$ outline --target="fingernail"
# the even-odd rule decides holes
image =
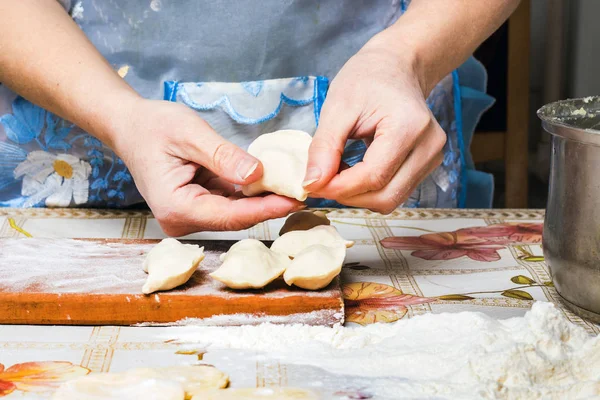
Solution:
[[[258,162],[251,158],[244,158],[238,165],[236,173],[239,179],[245,180],[255,171],[258,166]]]
[[[321,178],[321,172],[320,168],[316,167],[310,167],[307,171],[305,178],[305,179],[302,184],[303,188],[304,187],[308,186],[317,181]]]
[[[304,209],[308,207],[307,206],[306,204],[302,204],[300,205],[296,207],[295,207],[294,211],[299,211]]]

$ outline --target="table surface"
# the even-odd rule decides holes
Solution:
[[[356,209],[328,210],[328,215],[343,237],[357,242],[349,251],[342,274],[344,293],[347,300],[346,315],[347,325],[364,325],[376,322],[390,322],[427,313],[478,311],[500,319],[523,315],[536,299],[560,304],[543,259],[541,244],[543,210],[398,210],[387,216]],[[167,366],[193,362],[199,356],[182,351],[164,338],[164,327],[140,327],[16,326],[0,325],[0,394],[11,392],[6,398],[48,398],[61,380],[95,371],[120,371],[141,366]],[[0,209],[0,237],[102,238],[157,239],[165,237],[149,212],[63,209]],[[231,375],[232,387],[301,386],[306,377],[301,368],[289,368],[276,362],[239,359],[235,363],[244,373]],[[245,238],[268,240],[276,238],[284,219],[262,223],[246,231],[196,234],[187,237],[195,239],[218,239],[239,240]],[[583,320],[561,307],[566,317],[592,334],[600,332],[599,327]],[[220,360],[208,353],[203,360],[220,367]],[[35,374],[36,385],[27,384]]]

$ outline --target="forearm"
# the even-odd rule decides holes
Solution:
[[[428,95],[435,85],[445,76],[465,61],[479,45],[506,21],[519,4],[520,0],[413,0],[405,13],[392,27],[381,33],[377,39],[387,47],[409,54],[403,57],[411,57],[425,95]]]
[[[0,0],[0,82],[34,103],[76,124],[114,148],[114,133],[126,115],[129,102],[138,97],[134,90],[125,83],[92,44],[59,4],[52,0]]]

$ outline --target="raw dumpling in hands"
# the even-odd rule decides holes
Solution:
[[[335,227],[328,225],[320,225],[308,230],[300,231],[292,231],[284,234],[274,241],[271,247],[272,251],[286,255],[290,257],[295,257],[301,251],[312,245],[319,244],[326,246],[334,246],[341,244],[345,247],[351,247],[355,242],[345,240],[338,232]]]
[[[266,192],[270,192],[303,201],[307,198],[308,193],[302,185],[306,171],[308,159],[308,152],[312,137],[306,132],[295,130],[282,130],[261,135],[251,143],[247,152],[260,160],[263,166],[263,176],[256,182],[242,187],[243,195],[252,196]]]
[[[253,239],[244,239],[234,244],[227,253],[221,255],[221,260],[223,263],[217,270],[210,274],[211,277],[223,283],[230,288],[237,289],[262,288],[280,276],[286,269],[289,265],[291,261],[286,255],[273,252],[260,241]]]
[[[299,252],[286,270],[283,276],[286,283],[291,286],[292,284],[301,288],[311,290],[317,290],[326,287],[341,271],[346,253],[346,248],[343,243],[339,243],[333,246],[326,246],[318,244],[312,245]]]
[[[162,290],[168,290],[181,285],[187,282],[197,268],[199,263],[205,258],[203,249],[196,245],[187,244],[183,244],[175,239],[170,238],[166,238],[150,250],[144,262],[143,267],[144,271],[148,273],[148,277],[142,289],[143,294],[147,294]]]

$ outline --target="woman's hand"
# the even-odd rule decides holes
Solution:
[[[258,160],[224,139],[190,109],[182,105],[163,101],[144,100],[137,97],[128,108],[126,122],[115,127],[113,146],[118,155],[123,159],[133,176],[138,189],[149,205],[165,233],[171,236],[179,236],[203,230],[241,230],[268,219],[283,217],[292,212],[304,207],[301,202],[276,195],[269,195],[265,197],[241,198],[236,193],[234,185],[254,182],[262,176],[262,166]]]
[[[420,182],[440,164],[446,136],[426,106],[425,99],[439,81],[466,60],[475,49],[504,22],[519,4],[519,0],[491,0],[483,2],[464,0],[412,0],[406,12],[390,27],[373,37],[342,69],[333,81],[322,109],[320,123],[311,146],[305,184],[314,197],[326,197],[347,205],[367,208],[387,214],[403,203]],[[369,145],[364,161],[347,170],[339,163],[347,139],[362,139]]]
[[[392,46],[376,37],[349,60],[332,82],[328,95],[322,109],[319,125],[310,148],[305,186],[312,192],[310,196],[332,199],[345,205],[365,208],[388,214],[405,201],[418,184],[442,162],[442,148],[446,141],[446,135],[426,105],[424,90],[421,84],[414,59],[407,55],[391,51]],[[348,139],[363,139],[368,147],[363,161],[348,169],[340,168],[341,156]]]

